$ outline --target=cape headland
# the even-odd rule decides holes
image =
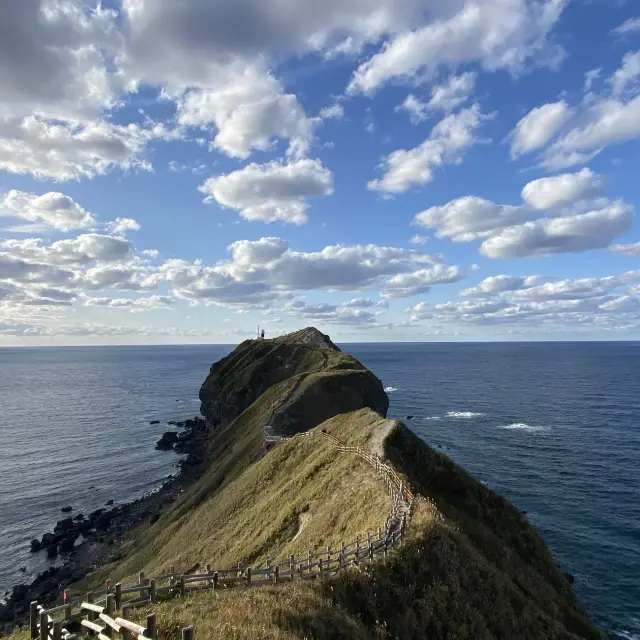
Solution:
[[[385,418],[390,403],[379,379],[314,327],[278,338],[243,341],[229,356],[214,364],[200,391],[203,420],[191,441],[197,467],[169,500],[161,500],[113,544],[113,553],[80,580],[73,576],[70,593],[81,594],[108,582],[134,585],[140,575],[159,576],[172,567],[183,575],[219,567],[263,567],[268,577],[273,563],[289,558],[331,557],[332,549],[345,549],[345,541],[372,539],[371,535],[402,526],[402,544],[366,562],[345,563],[344,568],[305,580],[287,580],[254,588],[233,586],[155,601],[153,606],[166,639],[178,638],[181,627],[195,624],[196,638],[514,638],[548,640],[604,637],[588,618],[574,594],[569,579],[556,564],[544,542],[522,512],[414,434],[402,422]],[[174,435],[164,439],[168,447],[179,438]],[[245,571],[243,581],[251,585],[251,571]],[[390,491],[389,476],[401,487]],[[16,632],[15,639],[28,637],[26,632]]]

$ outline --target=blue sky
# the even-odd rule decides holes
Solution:
[[[0,262],[0,345],[111,344],[233,342],[255,335],[258,323],[271,335],[313,324],[340,341],[640,339],[640,235],[635,217],[640,173],[640,16],[633,2],[546,0],[370,0],[328,0],[322,4],[287,0],[190,0],[126,0],[97,3],[78,0],[23,0],[0,8]]]

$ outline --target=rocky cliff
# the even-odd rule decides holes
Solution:
[[[270,388],[286,381],[288,387],[284,397],[279,398],[268,418],[268,423],[277,433],[288,435],[307,430],[335,415],[367,407],[386,417],[389,401],[381,382],[356,359],[342,352],[328,337],[312,327],[274,339],[244,341],[228,356],[213,365],[200,391],[201,411],[211,428],[226,425],[236,418]]]

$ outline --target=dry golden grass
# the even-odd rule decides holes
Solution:
[[[73,592],[81,592],[107,577],[131,584],[141,569],[148,575],[163,573],[171,564],[184,571],[199,563],[203,566],[209,562],[216,568],[230,568],[240,562],[245,566],[262,566],[267,559],[274,560],[340,545],[383,526],[393,502],[383,482],[372,467],[353,454],[338,453],[334,445],[317,435],[295,437],[277,444],[251,465],[245,462],[254,452],[252,436],[258,426],[259,438],[263,439],[261,415],[254,419],[255,404],[234,422],[236,434],[247,434],[233,442],[229,441],[226,454],[211,474],[198,484],[197,492],[190,492],[153,526],[144,525],[130,537],[123,549],[128,558],[124,563],[103,569],[75,587]],[[364,446],[386,422],[368,409],[335,417],[323,424],[324,428],[349,445]],[[202,482],[220,487],[206,496],[202,495]],[[222,468],[227,470],[226,478],[221,479]]]

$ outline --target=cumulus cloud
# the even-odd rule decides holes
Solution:
[[[107,224],[107,228],[110,233],[117,235],[126,235],[127,232],[132,231],[136,232],[141,229],[141,225],[133,219],[129,218],[122,218],[118,217],[113,221]]]
[[[210,178],[199,188],[206,196],[205,202],[216,202],[224,207],[237,210],[242,218],[252,221],[274,222],[281,221],[300,225],[306,223],[308,205],[305,198],[315,196],[330,195],[333,190],[332,173],[317,160],[303,159],[285,164],[276,160],[265,164],[250,164],[239,170],[228,174]]]
[[[601,176],[586,168],[576,173],[571,173],[538,179],[526,184],[522,191],[522,199],[535,210],[549,210],[558,206],[581,200],[599,193],[603,184]]]
[[[335,103],[327,107],[324,107],[320,112],[320,118],[325,119],[342,119],[344,116],[344,107],[339,103]]]
[[[548,104],[533,109],[518,122],[511,134],[511,157],[515,158],[539,149],[545,146],[555,136],[571,117],[571,109],[565,100]]]
[[[0,247],[15,257],[30,261],[53,265],[84,265],[96,261],[108,262],[126,259],[132,255],[132,245],[124,239],[101,234],[91,233],[81,235],[73,239],[60,240],[47,245],[41,239],[9,240],[0,243]]]
[[[417,124],[426,119],[436,111],[450,112],[465,103],[470,97],[474,90],[477,73],[467,72],[457,76],[453,75],[443,84],[434,86],[429,102],[423,102],[411,93],[396,109],[396,111],[403,110],[407,111],[412,123]]]
[[[613,276],[573,279],[548,278],[544,280],[537,276],[497,276],[486,279],[477,286],[461,293],[478,299],[462,301],[454,301],[433,305],[422,302],[405,309],[413,321],[446,322],[449,326],[459,324],[492,325],[519,325],[538,329],[543,326],[545,330],[574,330],[594,328],[609,330],[626,329],[639,326],[637,286],[628,286],[640,281],[640,269]]]
[[[499,205],[484,199],[472,196],[467,196],[452,201],[442,206],[435,206],[417,214],[414,219],[414,224],[428,228],[435,229],[437,238],[449,238],[456,242],[467,242],[486,237],[500,230],[526,219],[528,212],[519,206]]]
[[[147,170],[150,166],[143,156],[146,146],[151,140],[171,135],[161,127],[146,128],[131,124],[126,126],[113,124],[104,120],[94,120],[83,123],[71,121],[51,121],[36,115],[16,117],[0,111],[0,169],[15,174],[29,174],[39,179],[49,179],[57,181],[77,180],[102,175],[116,167],[125,170],[136,169]]]
[[[288,154],[300,157],[307,152],[312,140],[315,121],[307,118],[295,95],[285,93],[279,81],[259,65],[234,64],[224,69],[214,88],[192,89],[178,100],[178,121],[181,125],[200,127],[214,125],[217,132],[212,142],[213,147],[232,157],[247,158],[252,150],[266,151],[272,149],[274,138],[289,139]]]
[[[574,174],[565,174],[536,180],[529,183],[522,190],[523,204],[515,206],[498,204],[473,196],[462,197],[440,206],[435,206],[417,214],[412,224],[434,229],[436,237],[449,238],[456,243],[483,240],[479,252],[490,258],[509,258],[569,252],[577,252],[608,247],[613,239],[629,230],[635,209],[621,200],[611,202],[604,197],[590,198],[598,194],[603,182],[601,177],[587,168]]]
[[[506,228],[485,240],[480,247],[480,252],[490,258],[508,258],[549,255],[554,253],[575,252],[606,248],[614,238],[625,233],[630,229],[633,218],[633,208],[618,200],[601,209],[577,215],[551,218],[545,218]]]
[[[459,266],[449,266],[438,264],[428,268],[405,274],[398,274],[387,281],[380,295],[386,298],[393,298],[408,297],[428,293],[433,285],[453,283],[461,280],[463,276]]]
[[[299,300],[295,300],[285,304],[283,310],[286,314],[294,317],[340,325],[357,325],[363,328],[376,326],[377,324],[375,313],[359,308],[355,308],[344,305],[333,305],[325,303],[309,304]]]
[[[391,194],[402,193],[415,186],[421,186],[432,181],[434,171],[443,165],[458,161],[462,154],[476,143],[476,131],[484,119],[477,104],[454,114],[449,115],[433,127],[429,136],[421,145],[409,150],[401,149],[394,151],[385,158],[382,165],[385,173],[382,178],[373,180],[368,183],[368,189]]]
[[[85,306],[96,306],[107,307],[115,309],[125,309],[133,312],[137,312],[171,307],[175,302],[170,296],[163,296],[155,295],[146,297],[134,298],[85,297],[83,301]]]
[[[416,234],[409,239],[409,243],[415,245],[424,245],[429,240],[428,236],[418,235],[420,234]]]
[[[630,18],[620,25],[613,30],[616,34],[620,35],[624,35],[640,31],[640,17],[636,18]]]
[[[625,244],[616,244],[611,246],[610,249],[612,252],[630,256],[640,256],[640,242],[635,243]]]
[[[520,0],[508,0],[502,3],[489,0],[480,4],[465,4],[442,18],[409,32],[402,33],[385,44],[381,50],[359,66],[354,73],[347,92],[371,94],[375,92],[378,88],[392,80],[411,81],[441,65],[453,66],[476,60],[481,62],[485,68],[492,70],[503,68],[518,72],[529,57],[543,49],[549,32],[561,15],[564,4],[561,0],[552,0],[535,4]]]
[[[490,276],[474,287],[464,289],[459,293],[463,296],[472,297],[484,297],[508,291],[512,291],[531,286],[540,280],[538,276],[521,276],[500,275],[496,276]]]
[[[0,216],[6,216],[23,220],[33,223],[41,223],[43,227],[65,232],[76,229],[90,229],[96,225],[96,219],[71,198],[57,192],[50,192],[40,195],[14,190],[10,190],[0,200]]]
[[[622,65],[613,75],[610,80],[611,87],[613,96],[621,96],[630,91],[637,90],[640,77],[640,51],[629,52],[623,57]]]

